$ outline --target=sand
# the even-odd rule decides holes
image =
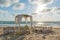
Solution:
[[[60,40],[60,27],[55,26],[55,27],[49,27],[47,28],[47,27],[42,27],[41,25],[40,27],[35,27],[30,30],[33,30],[32,32],[32,34],[29,34],[27,35],[26,33],[23,32],[28,32],[26,31],[28,28],[27,27],[21,27],[21,29],[20,30],[22,30],[22,33],[26,35],[23,35],[23,37],[21,37],[22,35],[19,36],[19,37],[16,38],[17,40],[20,40],[21,39],[21,40]],[[11,27],[0,27],[1,29],[0,29],[0,34],[4,33],[4,30],[3,30],[5,28],[5,29],[10,29],[8,31],[13,29],[14,30],[14,27],[11,28]],[[40,32],[40,30],[43,30],[43,32],[45,31],[48,31],[46,32],[47,34],[44,34],[44,33]],[[50,30],[51,31],[52,30],[53,32],[50,33],[47,33]],[[16,29],[17,27],[15,27]],[[38,30],[38,31],[35,31]],[[14,37],[11,37],[14,38]],[[48,30],[48,29],[50,29]],[[34,29],[34,30],[33,29]],[[44,30],[43,29],[44,29]],[[47,30],[46,29],[47,29]],[[16,36],[16,35],[15,35]],[[20,37],[20,38],[19,37]],[[45,38],[44,38],[45,37]]]

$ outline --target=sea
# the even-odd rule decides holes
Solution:
[[[51,21],[53,22],[49,21],[45,21],[47,22],[32,22],[32,26],[33,24],[34,26],[36,25],[39,26],[37,25],[41,26],[39,25],[50,26],[60,26],[60,21]],[[18,24],[16,25],[15,21],[0,21],[0,26],[18,26]],[[20,24],[21,26],[25,26],[26,24],[26,22],[21,22]],[[27,25],[30,26],[31,24],[31,22],[27,22]]]

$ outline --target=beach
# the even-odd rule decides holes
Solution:
[[[36,26],[31,28],[32,31],[32,34],[29,33],[30,30],[28,29],[28,27],[25,26],[25,27],[20,27],[20,30],[18,30],[19,29],[19,27],[11,27],[10,26],[8,27],[8,26],[5,26],[5,27],[0,27],[0,34],[1,35],[0,38],[1,40],[5,40],[6,39],[6,40],[59,40],[60,39],[60,27],[55,26],[55,27]],[[19,32],[19,31],[21,31]],[[15,33],[17,33],[15,34]],[[28,31],[27,31],[28,30]],[[8,33],[8,34],[7,33]],[[3,35],[4,34],[4,35]]]

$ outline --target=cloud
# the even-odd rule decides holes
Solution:
[[[0,0],[0,6],[4,7],[8,7],[15,3],[18,3],[20,1],[18,0]]]
[[[5,13],[10,13],[8,11],[4,10],[0,10],[0,14]]]
[[[44,9],[41,11],[40,12],[42,13],[46,12],[50,12],[52,10],[48,8],[49,9]]]
[[[38,14],[43,13],[41,14],[46,13],[52,12],[50,13],[60,12],[60,8],[56,7],[51,7],[53,8],[45,7],[47,8],[43,8],[41,11],[40,9]]]
[[[11,0],[11,3],[17,3],[21,0]]]
[[[51,7],[53,8],[47,8],[43,10],[43,11],[38,14],[36,13],[34,16],[34,20],[37,21],[60,21],[60,8],[56,7]],[[41,13],[41,14],[40,15],[40,13]]]
[[[50,8],[46,8],[39,12],[45,13],[43,12],[59,12],[60,10],[60,8],[54,7]]]
[[[15,10],[21,10],[25,8],[25,4],[23,3],[18,3],[14,5],[13,8]]]
[[[36,6],[35,11],[33,12],[37,13],[41,13],[39,12],[41,11],[46,8],[47,8],[47,5],[53,3],[55,1],[53,0],[30,0],[28,1],[32,4],[35,4]]]
[[[29,3],[34,4],[44,4],[48,3],[48,4],[53,2],[55,0],[29,0]]]
[[[14,21],[14,17],[16,16],[14,16],[9,12],[4,10],[0,10],[0,21]]]
[[[60,14],[60,8],[54,7],[53,8],[49,8],[45,9],[42,11],[41,12],[42,14],[46,14],[52,16],[56,16],[54,15],[59,16]]]

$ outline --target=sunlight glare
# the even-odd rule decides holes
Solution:
[[[38,14],[42,14],[41,11],[46,8],[46,5],[38,4],[35,12]]]

